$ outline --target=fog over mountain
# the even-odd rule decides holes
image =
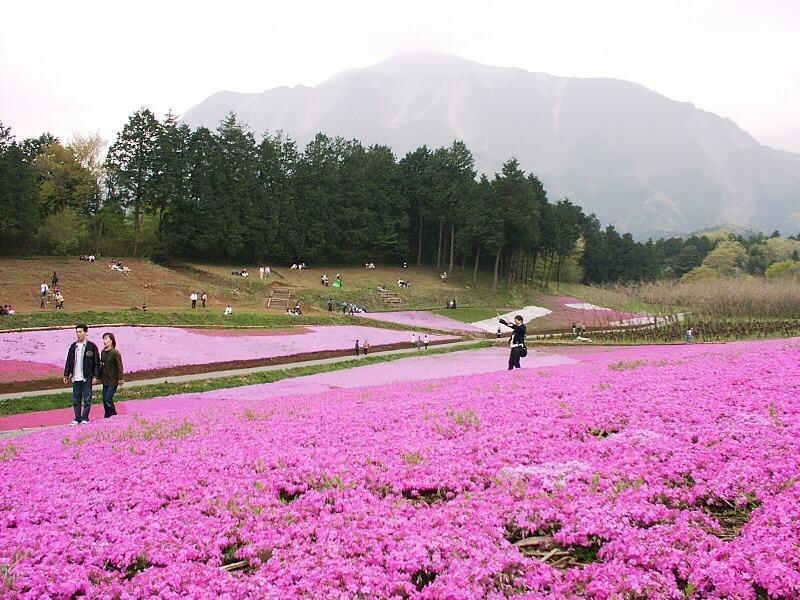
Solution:
[[[606,222],[641,236],[684,233],[711,226],[728,225],[791,233],[800,231],[800,155],[764,147],[731,121],[682,102],[676,102],[632,82],[599,78],[564,78],[512,68],[488,66],[449,55],[421,54],[395,57],[368,68],[347,70],[316,86],[279,87],[257,94],[218,92],[183,115],[188,125],[215,128],[231,110],[257,134],[282,130],[303,146],[318,132],[360,140],[365,144],[387,144],[400,156],[424,144],[436,148],[461,138],[474,153],[477,171],[493,175],[510,156],[518,157],[521,167],[541,177],[552,199],[567,196]]]

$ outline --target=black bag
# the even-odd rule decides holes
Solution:
[[[520,350],[520,357],[522,358],[526,357],[528,353],[527,348],[527,347],[523,345]]]

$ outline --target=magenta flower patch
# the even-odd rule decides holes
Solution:
[[[292,332],[281,335],[254,335],[252,330],[248,330],[249,335],[240,335],[238,330],[197,330],[167,327],[128,327],[90,328],[88,338],[102,348],[102,333],[109,330],[115,334],[118,348],[122,353],[126,371],[132,372],[183,366],[269,358],[324,351],[345,350],[354,347],[355,340],[368,340],[371,346],[405,343],[410,339],[410,332],[362,326],[312,326],[299,329],[299,333]],[[7,360],[26,360],[63,368],[67,349],[75,338],[74,329],[0,333],[0,364]],[[431,341],[446,340],[447,336],[429,335]]]
[[[0,596],[16,598],[149,598],[221,597],[240,598],[501,598],[514,596],[566,598],[799,598],[800,586],[800,342],[793,340],[687,350],[673,347],[651,348],[637,357],[635,348],[584,363],[325,392],[317,395],[226,400],[224,394],[200,410],[185,402],[157,416],[130,418],[0,440]]]

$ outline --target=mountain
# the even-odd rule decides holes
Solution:
[[[685,103],[674,101],[632,82],[600,78],[564,78],[512,68],[487,66],[450,55],[420,54],[394,57],[368,68],[347,70],[314,87],[281,87],[254,94],[218,92],[184,114],[185,123],[214,129],[231,110],[256,133],[282,130],[304,146],[317,132],[391,146],[399,156],[424,144],[436,148],[461,138],[473,152],[478,171],[493,175],[509,157],[516,156],[523,168],[536,174],[545,184],[551,197],[568,197],[602,220],[639,236],[673,234],[722,225],[794,232],[800,230],[800,155],[764,147],[733,122]]]

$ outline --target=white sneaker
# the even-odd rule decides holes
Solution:
[[[81,425],[88,424],[89,422],[88,420],[84,420],[79,423]]]
[[[75,420],[74,420],[68,425],[72,426],[76,426],[79,425],[80,422]]]

